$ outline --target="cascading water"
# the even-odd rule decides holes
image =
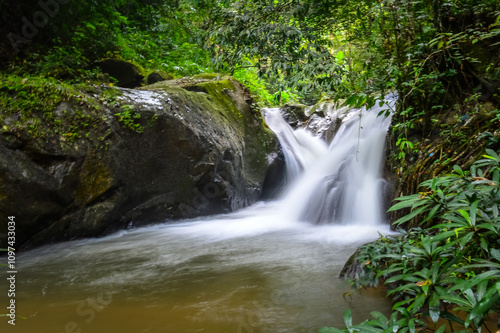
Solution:
[[[288,184],[280,200],[258,204],[235,213],[213,216],[122,231],[104,238],[79,240],[49,246],[21,253],[16,258],[18,274],[15,304],[20,317],[15,327],[0,322],[0,331],[22,333],[45,332],[117,332],[126,333],[149,332],[165,333],[176,332],[244,332],[265,333],[288,332],[316,332],[323,326],[344,326],[342,314],[347,307],[351,308],[355,321],[363,321],[374,308],[386,314],[391,312],[391,302],[377,291],[369,290],[345,300],[344,296],[350,289],[346,282],[336,277],[346,261],[359,245],[376,238],[379,232],[390,233],[388,224],[381,224],[379,199],[383,145],[389,119],[377,118],[377,110],[343,113],[335,109],[342,123],[333,141],[328,143],[304,130],[293,130],[283,121],[278,110],[266,110],[267,122],[279,135],[287,162]],[[8,281],[4,276],[0,281],[0,290],[8,290]],[[320,226],[304,222],[326,223]]]
[[[384,180],[381,176],[385,139],[390,122],[390,117],[378,116],[381,107],[369,110],[361,109],[340,113],[335,109],[330,111],[330,117],[342,117],[342,123],[330,145],[303,129],[294,130],[283,120],[279,109],[265,109],[265,120],[278,136],[283,149],[287,168],[287,178],[290,183],[283,197],[283,211],[289,219],[310,222],[316,224],[338,223],[345,224],[378,224],[382,222],[383,216],[381,199]]]

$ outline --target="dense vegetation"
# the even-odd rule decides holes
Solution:
[[[391,91],[397,91],[399,98],[398,109],[394,116],[393,127],[395,138],[393,158],[402,162],[414,162],[427,146],[426,138],[436,144],[451,132],[455,133],[451,145],[445,146],[445,152],[456,150],[455,145],[470,138],[468,131],[458,130],[456,125],[481,115],[481,120],[499,124],[498,104],[500,100],[498,91],[500,75],[500,35],[499,6],[497,1],[461,1],[457,2],[439,1],[341,1],[301,0],[279,1],[258,0],[254,1],[239,1],[230,8],[222,8],[218,11],[208,44],[215,54],[214,60],[218,67],[233,70],[246,66],[254,66],[265,77],[281,87],[294,87],[305,100],[319,98],[347,98],[351,104],[375,103],[371,97]],[[413,183],[407,190],[415,191],[418,184],[402,174],[405,182]],[[447,167],[450,171],[452,164],[447,161]]]
[[[489,149],[483,159],[476,161],[468,171],[455,166],[452,174],[426,181],[421,184],[424,192],[398,198],[399,202],[391,210],[412,207],[411,213],[394,222],[394,226],[399,226],[415,216],[421,216],[419,227],[401,230],[402,235],[383,237],[373,243],[362,246],[356,255],[358,270],[351,276],[357,287],[378,286],[380,278],[385,284],[394,302],[394,312],[390,319],[380,313],[372,312],[374,320],[353,326],[349,313],[345,313],[347,329],[343,331],[333,328],[324,328],[321,332],[328,333],[360,331],[373,332],[414,332],[418,329],[441,332],[455,328],[462,332],[481,332],[482,328],[490,332],[498,324],[494,322],[500,311],[500,193],[499,189],[500,171],[500,158],[495,151]]]
[[[206,52],[202,51],[196,41],[196,35],[199,30],[198,21],[203,14],[202,7],[198,7],[196,12],[187,2],[150,0],[142,1],[84,1],[59,4],[55,1],[40,1],[47,6],[42,6],[36,1],[24,0],[14,4],[3,1],[1,5],[2,20],[8,24],[2,25],[2,54],[5,67],[11,69],[18,70],[23,74],[39,74],[69,80],[85,74],[91,74],[93,62],[103,58],[116,57],[135,62],[147,70],[160,69],[180,75],[189,75],[211,70],[211,66]]]
[[[138,66],[144,76],[153,72],[159,72],[179,77],[215,71],[209,51],[204,48],[204,33],[209,25],[208,18],[215,9],[225,7],[228,1],[214,1],[180,0],[176,1],[144,0],[86,1],[75,3],[57,2],[53,0],[41,1],[25,0],[14,3],[5,0],[0,2],[0,9],[2,24],[0,28],[0,70],[4,78],[15,79],[19,82],[29,77],[41,84],[44,79],[53,78],[59,81],[73,83],[100,83],[108,81],[96,64],[102,59],[118,59],[128,61]],[[264,85],[257,76],[254,70],[249,68],[233,73],[235,77],[246,84],[254,94],[258,102],[264,105],[272,104],[277,100],[272,87]],[[285,101],[293,99],[292,95],[286,96]],[[4,84],[2,91],[7,90]]]
[[[347,332],[397,332],[424,330],[443,332],[442,319],[462,326],[458,330],[479,332],[493,311],[498,314],[500,305],[499,181],[500,71],[500,3],[495,0],[413,0],[182,0],[46,1],[24,0],[14,3],[4,0],[0,4],[3,23],[0,29],[1,80],[0,85],[0,122],[6,113],[19,120],[18,128],[36,136],[36,122],[50,120],[51,107],[65,98],[78,98],[76,86],[107,82],[94,63],[105,58],[123,59],[138,65],[145,75],[155,71],[164,71],[177,77],[212,71],[230,73],[248,86],[262,105],[299,101],[309,103],[324,100],[342,101],[355,106],[374,105],[379,97],[389,92],[397,92],[398,103],[393,115],[390,162],[400,181],[397,195],[404,195],[394,207],[395,226],[404,228],[401,236],[385,237],[360,249],[356,260],[363,267],[353,281],[359,286],[376,285],[383,279],[395,301],[394,312],[390,319],[374,312],[374,320],[353,326],[349,313],[345,313]],[[12,131],[12,124],[2,125],[4,131]],[[343,331],[326,327],[323,332]]]

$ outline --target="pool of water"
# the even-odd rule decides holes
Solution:
[[[0,318],[2,332],[36,333],[87,332],[97,333],[208,332],[316,332],[323,326],[343,326],[342,315],[347,307],[351,308],[355,321],[366,320],[373,309],[390,314],[391,305],[381,290],[373,290],[346,296],[351,289],[338,275],[344,263],[359,245],[379,237],[377,232],[388,233],[388,226],[336,225],[317,226],[305,223],[284,221],[274,213],[276,203],[265,203],[236,213],[123,231],[104,238],[73,241],[44,247],[19,254],[16,293],[17,318],[15,327],[6,324],[7,318]],[[6,295],[7,283],[5,277],[0,283],[2,294]]]

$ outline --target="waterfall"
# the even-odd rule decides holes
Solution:
[[[377,116],[382,108],[376,107],[370,109],[337,109],[329,110],[325,122],[336,118],[341,119],[341,124],[332,141],[329,143],[305,129],[292,129],[283,119],[279,109],[265,109],[264,113],[267,124],[277,134],[285,156],[287,185],[282,195],[281,210],[287,219],[295,221],[305,221],[315,224],[326,224],[375,225],[384,222],[384,213],[382,209],[382,190],[385,181],[382,177],[382,172],[385,141],[391,117]]]

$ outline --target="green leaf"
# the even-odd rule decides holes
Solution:
[[[500,262],[500,250],[492,248],[490,251],[491,256],[496,260]]]
[[[435,333],[443,333],[445,331],[446,327],[446,325],[442,325],[439,329],[434,332]]]
[[[404,268],[402,267],[393,267],[394,265],[395,264],[391,265],[389,269],[380,271],[376,276],[377,278],[382,276],[386,276],[392,273],[400,271]],[[401,256],[397,255],[396,257],[399,261],[400,257]],[[385,257],[384,255],[380,257]]]
[[[492,306],[497,300],[499,296],[496,286],[491,286],[480,301],[476,305],[472,310],[467,318],[465,322],[465,326],[467,327],[469,322],[473,320],[476,326],[481,326],[477,323],[482,323],[484,316],[487,315]],[[498,282],[497,285],[500,285]]]
[[[358,332],[377,333],[383,333],[383,330],[379,328],[373,327],[376,326],[377,326],[378,322],[368,321],[366,321],[358,325],[355,325],[352,330]]]
[[[467,234],[460,238],[460,244],[463,246],[467,245],[474,235],[476,233],[472,232],[467,233]]]
[[[388,318],[385,315],[378,311],[373,311],[369,314],[379,322],[386,326],[380,326],[383,328],[387,328],[387,327],[386,323],[388,322]]]
[[[458,211],[464,218],[471,227],[472,225],[471,220],[468,213],[466,212],[468,211],[462,210],[458,210]]]
[[[494,224],[488,223],[482,223],[478,225],[477,224],[477,229],[487,229],[495,233],[496,234],[498,234],[498,230],[496,226]]]
[[[468,280],[464,280],[458,283],[451,288],[451,290],[466,290],[471,288],[475,286],[485,279],[489,279],[494,276],[496,276],[500,277],[500,271],[496,270],[492,271],[488,271],[480,274]]]
[[[340,51],[336,54],[336,58],[338,62],[341,62],[344,57],[344,53],[341,51]]]
[[[402,306],[403,305],[405,305],[413,301],[415,299],[411,298],[409,299],[408,299],[398,302],[395,304],[394,303],[393,310],[394,310]]]
[[[440,317],[446,320],[458,323],[463,326],[465,322],[457,316],[456,315],[446,311],[442,311],[444,312],[441,312]]]
[[[484,157],[489,159],[493,159],[497,161],[500,161],[500,157],[499,156],[494,150],[490,149],[485,149],[485,150],[488,155],[483,155]]]
[[[434,191],[438,190],[437,189],[437,186],[436,188],[438,178],[434,178],[432,181],[431,185],[431,189]]]
[[[385,281],[386,285],[387,284],[402,280],[406,277],[407,277],[407,274],[399,274],[401,275],[397,275],[390,278]]]
[[[398,225],[408,221],[425,211],[428,207],[428,205],[425,205],[401,218],[397,220],[392,224],[394,225]]]
[[[352,327],[352,318],[351,311],[348,307],[344,312],[343,317],[345,324],[348,329]]]
[[[441,204],[437,204],[439,205],[435,205],[428,214],[426,218],[422,221],[422,224],[428,221],[434,217],[439,209],[441,208]]]
[[[96,30],[96,27],[90,23],[86,22],[85,23],[86,27],[87,27],[93,30]]]
[[[455,295],[449,295],[447,296],[442,296],[441,299],[446,302],[453,304],[455,304],[467,307],[471,307],[472,303],[467,300]]]
[[[412,198],[398,203],[392,206],[388,211],[389,212],[405,208],[413,206],[415,203],[421,200],[423,200],[418,197],[416,198]]]
[[[415,333],[415,321],[416,320],[412,319],[408,322],[408,326],[410,333]]]
[[[440,317],[440,312],[439,308],[430,308],[429,310],[429,314],[431,318],[431,320],[436,324]]]
[[[350,96],[346,99],[345,104],[348,106],[354,106],[356,103],[358,96],[355,94],[354,94]]]
[[[432,237],[432,240],[437,242],[454,236],[455,235],[455,231],[453,230],[449,230],[451,231],[442,232]]]
[[[403,196],[395,198],[394,200],[399,201],[403,201],[411,199],[419,199],[420,195],[419,194],[415,194],[413,195]]]
[[[414,313],[416,313],[424,304],[426,300],[426,296],[425,294],[421,294],[417,296],[414,303],[407,309],[410,310]]]

